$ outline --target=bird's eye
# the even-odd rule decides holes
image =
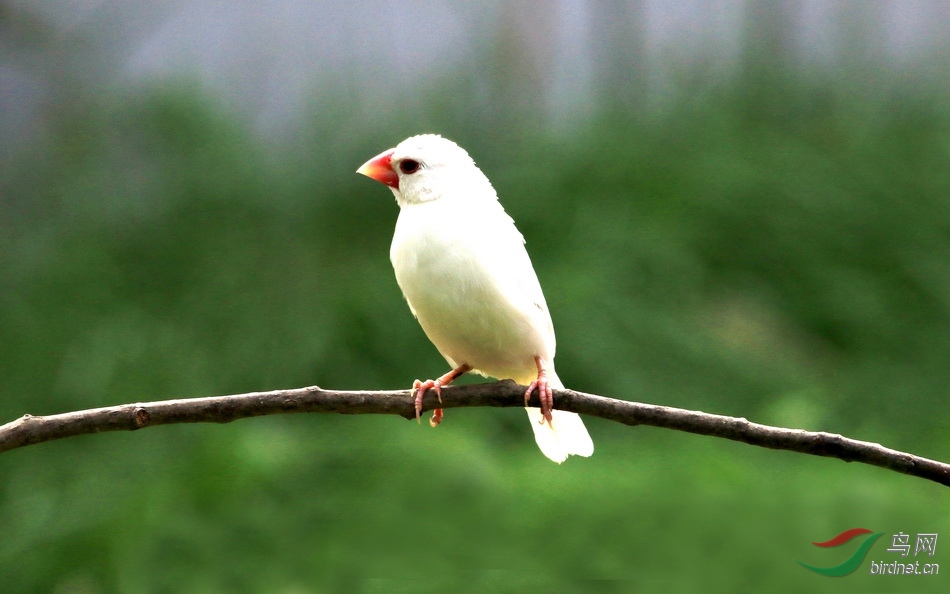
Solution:
[[[418,161],[411,159],[405,159],[400,162],[399,167],[401,172],[405,174],[411,174],[416,172],[420,168],[420,164]]]

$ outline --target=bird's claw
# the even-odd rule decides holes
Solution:
[[[420,421],[424,395],[428,389],[433,389],[437,395],[440,405],[442,402],[441,389],[454,381],[455,379],[473,369],[468,364],[463,364],[458,367],[451,370],[437,379],[434,380],[430,379],[423,382],[418,379],[414,381],[413,386],[415,393],[414,403],[417,421]],[[432,416],[429,421],[430,426],[435,427],[441,423],[443,418],[443,411],[441,407],[434,409]]]
[[[527,405],[530,399],[532,392],[537,388],[541,405],[542,423],[546,421],[551,424],[553,419],[552,415],[553,405],[553,391],[549,384],[548,378],[546,373],[543,369],[539,369],[538,378],[530,384],[525,394],[525,404]]]
[[[417,422],[421,423],[421,416],[424,394],[430,389],[434,390],[441,405],[442,402],[441,391],[442,385],[441,378],[436,380],[429,379],[424,382],[416,379],[413,384],[413,389],[415,392],[414,404]],[[441,408],[433,410],[433,414],[429,421],[430,426],[435,427],[439,425],[443,418],[443,412]]]

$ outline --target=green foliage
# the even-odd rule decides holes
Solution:
[[[292,150],[260,141],[194,88],[172,85],[60,118],[48,147],[17,162],[4,186],[9,207],[0,221],[0,412],[4,419],[133,401],[211,395],[306,385],[360,389],[401,387],[445,368],[402,302],[386,258],[396,208],[386,190],[351,173],[363,160],[410,133],[440,128],[468,148],[489,175],[527,239],[559,331],[558,373],[573,388],[611,396],[737,415],[757,421],[838,432],[947,460],[950,411],[950,216],[947,132],[950,114],[922,93],[857,97],[835,82],[802,80],[781,85],[781,94],[751,82],[681,94],[657,111],[606,111],[560,135],[536,136],[493,153],[493,142],[516,134],[463,124],[465,100],[370,133],[345,125],[356,118],[342,105],[322,111]],[[588,421],[598,452],[556,468],[536,451],[521,411],[457,410],[437,432],[396,418],[303,417],[254,419],[226,426],[164,427],[138,433],[87,436],[0,455],[0,579],[6,591],[306,592],[315,591],[753,591],[788,582],[790,589],[835,592],[891,586],[866,574],[833,580],[802,571],[795,560],[832,565],[808,544],[858,525],[889,533],[947,531],[944,489],[885,471],[663,431]],[[908,578],[917,591],[938,591],[940,578]]]

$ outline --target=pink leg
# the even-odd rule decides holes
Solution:
[[[530,384],[525,394],[525,400],[526,406],[530,398],[532,393],[537,387],[541,404],[542,422],[546,421],[550,424],[552,420],[553,398],[553,391],[548,382],[547,374],[542,365],[540,357],[535,357],[538,373],[537,379]]]
[[[472,369],[469,365],[462,365],[450,371],[435,380],[430,379],[423,382],[417,379],[413,382],[413,389],[415,392],[415,397],[414,402],[417,420],[419,422],[421,414],[423,397],[428,389],[433,389],[441,404],[441,388],[449,384],[459,377]],[[440,407],[433,411],[433,415],[429,422],[431,427],[435,427],[439,425],[443,418],[443,411]]]

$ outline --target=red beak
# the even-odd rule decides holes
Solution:
[[[399,179],[397,173],[392,169],[391,159],[394,149],[390,149],[365,162],[357,171],[357,173],[364,175],[394,188],[399,188]]]

